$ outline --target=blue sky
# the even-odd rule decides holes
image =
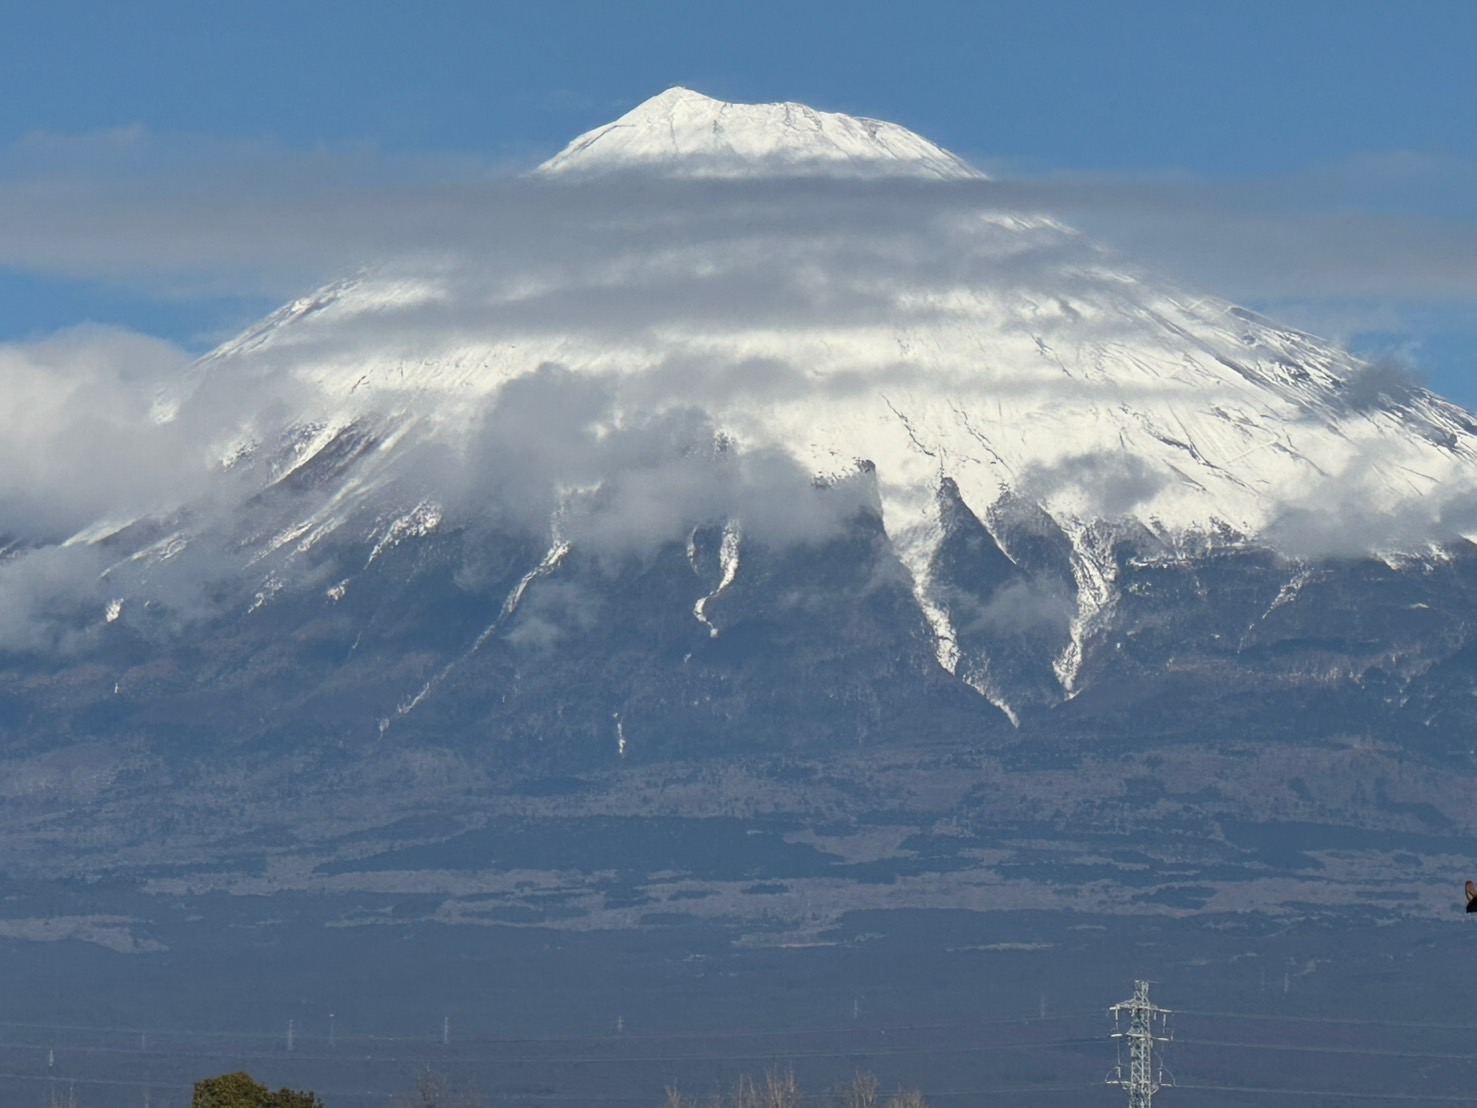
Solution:
[[[736,101],[790,100],[899,122],[1004,177],[1031,182],[1076,222],[1143,263],[1365,350],[1410,361],[1440,392],[1477,405],[1477,3],[1434,2],[1028,3],[557,3],[93,3],[61,2],[0,9],[0,199],[48,194],[55,219],[96,229],[96,251],[42,225],[23,248],[0,214],[0,341],[33,341],[89,320],[143,333],[196,353],[291,295],[330,277],[340,255],[264,259],[230,239],[229,219],[214,234],[169,222],[171,197],[186,211],[213,187],[255,208],[328,193],[324,182],[378,189],[525,166],[673,83]]]

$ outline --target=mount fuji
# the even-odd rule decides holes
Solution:
[[[289,417],[255,415],[218,449],[227,469],[258,471],[246,483],[256,497],[330,467],[322,492],[252,540],[243,570],[263,606],[320,562],[314,551],[350,535],[371,551],[465,525],[472,508],[449,509],[478,465],[544,534],[484,630],[515,634],[521,591],[570,553],[646,557],[666,543],[688,547],[690,631],[721,639],[723,597],[738,586],[747,546],[810,547],[868,519],[917,618],[906,639],[929,642],[935,667],[1018,721],[1022,709],[1075,698],[1095,652],[1122,650],[1123,575],[1209,557],[1270,557],[1266,603],[1237,634],[1252,642],[1327,557],[1446,564],[1466,550],[1477,465],[1471,415],[1332,346],[1228,304],[1136,277],[1052,218],[992,211],[985,179],[951,154],[896,126],[785,105],[731,105],[676,88],[575,141],[533,173],[595,244],[573,252],[580,268],[527,249],[509,265],[443,258],[386,264],[300,300],[199,363],[189,388],[201,407],[218,391],[292,396]],[[406,477],[409,456],[438,449],[456,456],[439,475]],[[141,560],[155,566],[193,540],[187,527]],[[319,592],[335,603],[358,583],[347,570]],[[903,204],[914,210],[876,229],[872,216]],[[169,419],[191,417],[175,398]]]
[[[812,937],[859,907],[1063,908],[1077,902],[1082,877],[1063,860],[1110,832],[1134,843],[1134,859],[1103,862],[1101,881],[1134,884],[1125,912],[1369,910],[1373,894],[1394,914],[1438,912],[1444,895],[1362,838],[1296,890],[1269,871],[1248,827],[1318,825],[1337,835],[1467,835],[1477,697],[1477,424],[1471,414],[1375,363],[1224,301],[1153,278],[1045,212],[1024,211],[967,162],[898,126],[788,104],[740,105],[673,88],[571,143],[523,179],[488,183],[483,222],[461,247],[412,245],[284,307],[151,396],[146,435],[173,460],[164,479],[88,516],[12,512],[0,568],[0,721],[9,783],[2,836],[13,875],[116,874],[145,896],[311,892],[347,896],[339,922],[375,923],[363,897],[432,894],[426,916],[447,924],[504,922],[515,909],[553,927],[639,927],[654,905]],[[589,842],[557,860],[508,827],[635,819],[751,822],[701,860]],[[79,935],[129,950],[168,941],[139,909],[79,917]],[[774,884],[815,890],[804,913]]]

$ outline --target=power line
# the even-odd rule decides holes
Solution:
[[[854,1034],[858,1031],[885,1033],[925,1032],[947,1030],[966,1030],[977,1027],[1069,1022],[1094,1018],[1098,1009],[1083,1009],[1041,1017],[1037,1015],[984,1018],[943,1022],[874,1025],[861,1028],[849,1021],[842,1024],[771,1030],[730,1031],[628,1032],[620,1037],[629,1040],[670,1040],[716,1038],[733,1039],[835,1034]],[[151,1027],[50,1023],[0,1020],[0,1027],[26,1030],[124,1035],[132,1038],[145,1033],[161,1037],[266,1040],[277,1038],[277,1033],[266,1031],[175,1029]],[[486,1036],[459,1034],[458,1041],[484,1043],[556,1043],[589,1041],[603,1036],[577,1035],[517,1036]],[[337,1041],[431,1042],[431,1034],[405,1035],[367,1032],[347,1037],[338,1034]],[[328,1036],[318,1036],[333,1042],[336,1033],[331,1022]],[[311,1040],[313,1036],[298,1035],[298,1041]]]
[[[849,1048],[844,1045],[825,1049],[787,1048],[746,1052],[641,1054],[588,1053],[533,1056],[525,1060],[496,1056],[481,1055],[502,1064],[523,1061],[534,1065],[556,1060],[561,1065],[588,1064],[635,1065],[646,1063],[784,1061],[802,1059],[844,1059],[878,1057],[954,1055],[1029,1050],[1047,1050],[1090,1045],[1101,1041],[1097,1036],[989,1044],[942,1045],[929,1043]],[[157,1049],[148,1053],[149,1057],[185,1059],[236,1059],[247,1061],[283,1059],[284,1051],[202,1051]],[[138,1056],[140,1052],[130,1048],[81,1045],[65,1048],[64,1055]],[[357,1056],[350,1043],[332,1053],[292,1053],[297,1062],[342,1062]],[[431,1056],[429,1052],[418,1054],[371,1054],[364,1058],[381,1064],[421,1063]],[[0,1050],[40,1051],[49,1049],[35,1044],[0,1044]],[[616,1044],[609,1040],[578,1040],[582,1042]]]
[[[1219,1048],[1263,1050],[1304,1053],[1351,1054],[1366,1056],[1455,1061],[1477,1061],[1477,1054],[1470,1053],[1406,1051],[1372,1048],[1329,1045],[1324,1046],[1283,1043],[1234,1042],[1191,1038],[1179,1038],[1177,1042],[1183,1045]]]
[[[1386,1092],[1355,1092],[1260,1086],[1207,1085],[1203,1084],[1177,1084],[1175,1088],[1199,1091],[1209,1091],[1313,1097],[1336,1098],[1343,1100],[1383,1100],[1472,1103],[1472,1093],[1458,1094],[1421,1094]]]
[[[1192,1009],[1178,1009],[1179,1014],[1186,1016],[1258,1022],[1281,1022],[1357,1026],[1408,1028],[1418,1030],[1447,1030],[1477,1033],[1477,1023],[1442,1023],[1422,1021],[1408,1021],[1335,1017],[1284,1015],[1271,1013],[1225,1012]]]

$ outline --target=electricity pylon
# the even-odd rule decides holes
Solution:
[[[1152,1095],[1164,1084],[1173,1085],[1172,1079],[1166,1082],[1161,1053],[1154,1044],[1169,1041],[1168,1018],[1171,1012],[1154,1004],[1149,999],[1149,981],[1137,980],[1133,998],[1108,1008],[1108,1013],[1113,1017],[1113,1036],[1118,1046],[1118,1059],[1114,1069],[1104,1078],[1107,1084],[1119,1086],[1127,1090],[1129,1108],[1151,1108]],[[1128,1060],[1125,1074],[1123,1047],[1125,1039],[1128,1045]]]

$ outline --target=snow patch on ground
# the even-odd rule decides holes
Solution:
[[[433,501],[423,500],[409,512],[393,520],[385,529],[373,548],[365,564],[365,568],[372,564],[381,553],[408,538],[427,536],[436,531],[442,523],[443,513],[441,506]]]
[[[725,523],[720,546],[720,579],[713,591],[694,602],[693,611],[695,618],[707,628],[710,638],[718,638],[720,631],[706,616],[707,605],[720,596],[735,580],[738,572],[741,540],[741,529],[736,521],[730,520]],[[689,545],[689,560],[695,559],[695,552]]]

